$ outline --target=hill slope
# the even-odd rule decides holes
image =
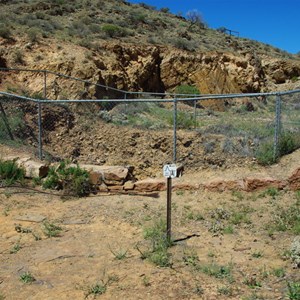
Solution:
[[[194,24],[182,17],[170,14],[167,10],[159,11],[144,4],[136,5],[123,1],[107,1],[103,0],[75,1],[71,4],[64,0],[48,1],[32,0],[34,1],[2,1],[0,5],[1,11],[0,15],[3,25],[0,31],[0,67],[21,67],[51,70],[127,90],[160,92],[171,91],[180,84],[194,85],[203,93],[258,92],[286,88],[285,84],[296,84],[300,75],[300,62],[298,58],[272,46],[241,38],[234,37],[205,27],[203,23]],[[36,76],[22,73],[14,76],[2,74],[1,90],[5,90],[13,85],[18,86],[30,94],[42,91],[42,85],[37,85]],[[48,98],[77,98],[82,96],[78,88],[63,81],[60,85],[59,92],[47,94]],[[103,94],[91,89],[85,98],[102,98]],[[54,78],[49,81],[54,83]],[[105,95],[110,97],[116,95]]]

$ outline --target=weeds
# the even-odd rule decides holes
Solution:
[[[231,272],[232,270],[232,266],[225,266],[219,265],[213,262],[212,263],[200,267],[200,269],[203,273],[208,275],[219,279],[223,278],[227,278],[231,280],[232,280],[232,276]]]
[[[61,227],[52,223],[46,222],[44,222],[43,225],[43,231],[45,235],[49,238],[54,237],[59,237],[62,230],[62,228]]]
[[[113,255],[114,255],[115,259],[119,260],[123,260],[123,259],[127,258],[127,256],[128,250],[118,249],[120,250],[115,251],[110,248],[112,247],[109,247],[110,250]]]
[[[254,252],[250,255],[254,258],[262,258],[263,257],[263,253],[260,251],[256,251]]]
[[[6,185],[11,185],[17,182],[23,183],[25,175],[25,170],[22,168],[18,167],[15,160],[10,160],[4,161],[0,160],[0,183],[2,182]]]
[[[117,276],[113,275],[109,276],[108,276],[107,280],[101,279],[100,282],[98,282],[95,284],[89,286],[85,294],[85,298],[87,298],[91,295],[97,296],[100,295],[104,294],[107,290],[107,288],[110,283],[118,281],[119,279]],[[105,272],[104,273],[105,275]]]
[[[200,221],[204,220],[204,218],[202,214],[201,213],[189,211],[189,212],[186,213],[186,218],[189,220]]]
[[[141,254],[142,259],[147,259],[156,265],[163,267],[169,267],[172,265],[171,260],[171,255],[168,251],[168,249],[173,243],[167,239],[166,232],[166,223],[162,220],[157,221],[152,227],[144,228],[144,238],[151,243],[146,251],[142,251],[137,244],[136,248]]]
[[[142,281],[144,286],[147,287],[151,286],[150,279],[149,277],[145,276],[144,275]]]
[[[228,286],[224,286],[222,287],[218,287],[218,292],[219,294],[228,296],[232,296],[233,292],[232,287]]]
[[[91,189],[91,185],[89,179],[89,173],[85,170],[81,169],[77,164],[76,166],[70,165],[68,161],[62,161],[57,168],[51,167],[46,178],[43,183],[43,188],[55,189],[60,190],[58,189],[63,189],[67,195],[74,196],[79,196],[77,197],[85,196],[89,194]]]
[[[101,295],[105,293],[107,289],[106,285],[101,283],[97,283],[93,285],[92,285],[89,287],[87,292],[85,296],[86,299],[89,295]]]
[[[185,264],[186,265],[191,267],[196,268],[199,266],[199,258],[197,254],[193,251],[187,251],[189,252],[185,252],[183,256],[183,261]]]
[[[273,272],[273,275],[279,278],[281,278],[285,277],[286,272],[285,271],[283,268],[274,268],[272,274]]]
[[[26,272],[20,275],[20,279],[23,283],[28,284],[33,282],[36,281],[36,280],[33,275],[29,272]]]
[[[296,202],[289,207],[288,208],[278,207],[275,212],[273,224],[271,226],[274,230],[281,231],[285,231],[289,230],[293,232],[295,234],[300,234],[300,202],[299,198]]]
[[[194,293],[198,295],[199,295],[199,296],[204,294],[204,289],[198,284],[197,284],[194,290]]]
[[[288,282],[287,285],[288,289],[288,293],[287,296],[288,296],[290,300],[300,300],[300,283],[298,282]]]
[[[233,234],[234,232],[234,230],[233,226],[229,225],[223,228],[223,234]]]
[[[230,223],[234,224],[235,225],[239,225],[243,223],[250,224],[251,222],[251,221],[248,216],[246,212],[238,211],[240,212],[233,212],[231,217],[230,219]]]
[[[279,193],[278,189],[274,188],[275,187],[271,187],[269,188],[260,194],[259,197],[264,197],[269,196],[273,198],[271,199],[275,199],[279,194]]]
[[[260,281],[259,282],[255,275],[247,277],[246,277],[243,283],[251,288],[255,288],[263,286],[262,285]]]
[[[16,243],[12,248],[10,251],[10,254],[14,254],[18,252],[20,250],[21,250],[22,247],[21,246],[19,243]]]

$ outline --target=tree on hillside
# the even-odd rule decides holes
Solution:
[[[207,27],[200,12],[199,11],[195,9],[196,10],[192,10],[188,11],[186,15],[188,21],[189,19],[190,23],[189,29],[190,29],[194,26],[198,26],[199,28],[203,29]]]

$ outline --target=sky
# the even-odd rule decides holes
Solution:
[[[184,17],[189,10],[197,10],[209,27],[214,29],[224,27],[239,32],[240,37],[247,38],[275,46],[290,53],[296,53],[300,52],[300,0],[167,0],[163,1],[155,0],[128,0],[128,2],[137,3],[145,3],[156,7],[157,8],[168,7],[172,13],[176,14],[180,12]]]

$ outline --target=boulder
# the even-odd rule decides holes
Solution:
[[[174,184],[172,186],[172,190],[194,190],[199,189],[199,185],[195,185],[187,183],[174,182]]]
[[[244,190],[248,192],[254,191],[257,190],[264,189],[272,187],[279,189],[282,189],[288,184],[284,181],[278,180],[270,177],[264,178],[253,178],[249,177],[244,179]]]
[[[107,185],[123,185],[127,178],[131,175],[133,169],[132,167],[114,166],[108,166],[88,165],[80,165],[83,169],[87,170],[90,174],[90,178],[91,178],[93,184],[101,184],[101,182],[103,182]]]
[[[164,179],[155,179],[149,178],[139,181],[135,182],[135,190],[140,191],[149,192],[158,191],[162,191],[166,190],[166,180]]]
[[[290,189],[296,191],[296,190],[300,190],[300,168],[299,168],[297,169],[296,169],[288,179],[288,182]]]
[[[222,180],[218,180],[214,181],[204,185],[204,188],[210,191],[214,191],[221,192],[228,190],[230,191],[237,190],[242,190],[244,189],[244,185],[242,181],[236,180],[230,180],[226,181]]]
[[[49,170],[49,166],[45,163],[35,160],[34,160],[29,157],[26,157],[22,158],[18,158],[16,161],[17,165],[25,170],[25,177],[29,178],[40,177],[42,178],[47,176]]]
[[[124,186],[124,190],[133,190],[135,188],[135,184],[131,181],[126,181],[128,182],[125,182]]]

